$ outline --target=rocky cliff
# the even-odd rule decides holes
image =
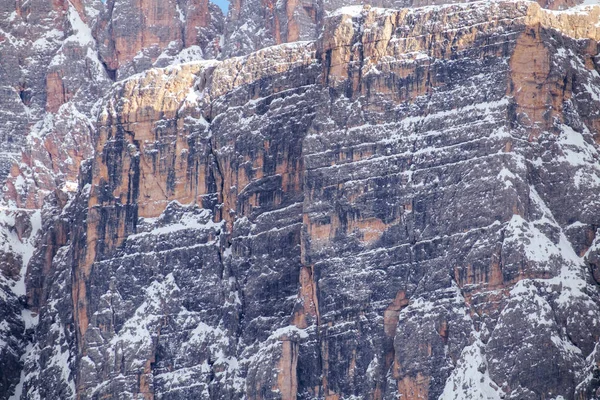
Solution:
[[[30,1],[0,2],[0,123],[0,175],[2,183],[2,195],[0,207],[0,312],[3,320],[0,331],[0,397],[7,398],[19,377],[23,362],[21,358],[30,340],[31,326],[37,320],[22,308],[27,303],[25,299],[25,269],[35,247],[43,246],[50,261],[66,238],[65,232],[39,241],[37,233],[41,226],[42,207],[47,203],[59,208],[65,207],[69,194],[77,189],[80,163],[93,155],[93,140],[97,116],[103,98],[109,91],[115,80],[155,65],[163,66],[193,59],[212,58],[218,53],[223,29],[223,17],[220,10],[208,2],[170,4],[171,18],[150,20],[145,10],[156,10],[163,2],[137,3],[59,0],[50,2],[34,0]],[[49,269],[43,269],[27,283],[28,290],[40,291]],[[158,9],[161,18],[165,18],[163,9]],[[61,199],[53,203],[50,198]]]
[[[0,26],[0,50],[3,56],[1,81],[6,93],[2,97],[4,112],[1,120],[6,126],[1,133],[0,176],[5,177],[10,170],[8,181],[4,188],[4,200],[24,208],[41,208],[45,196],[56,188],[71,189],[76,186],[78,172],[81,161],[92,156],[93,148],[92,140],[98,108],[114,81],[149,68],[205,58],[211,59],[219,54],[224,21],[221,11],[209,1],[197,3],[165,3],[161,1],[135,2],[114,2],[60,0],[53,2],[19,2],[4,5],[2,21],[8,26]]]
[[[255,18],[234,2],[225,28],[206,3],[149,6],[117,1],[100,10],[91,29],[73,3],[63,10],[72,30],[65,42],[92,55],[81,65],[98,67],[104,80],[92,82],[71,62],[81,89],[50,96],[57,81],[46,82],[43,118],[29,148],[50,148],[68,138],[81,137],[83,145],[62,146],[59,160],[74,159],[71,167],[55,167],[77,191],[55,190],[59,183],[46,184],[44,205],[15,182],[37,176],[21,163],[7,186],[13,203],[31,208],[6,210],[2,273],[2,346],[0,396],[24,399],[155,399],[593,399],[600,386],[600,261],[598,188],[600,184],[600,5],[552,12],[531,1],[475,3],[392,9],[331,4],[285,4],[287,20],[276,16],[284,3],[267,4],[256,21],[271,24],[276,35],[247,45],[235,38],[236,21]],[[279,43],[241,57],[182,63],[188,50],[214,57],[218,29],[224,29],[223,54],[236,54]],[[85,129],[40,130],[80,114]],[[135,23],[135,7],[153,10]],[[31,150],[30,165],[49,165]],[[165,29],[178,20],[181,30]]]
[[[372,1],[348,0],[232,0],[225,33],[226,40],[223,50],[223,56],[243,55],[267,46],[301,40],[314,40],[320,35],[323,27],[323,20],[343,6],[359,5],[366,4],[372,6],[395,9],[470,2],[459,0],[378,0]],[[582,0],[537,0],[541,6],[548,9],[561,10],[582,3]]]

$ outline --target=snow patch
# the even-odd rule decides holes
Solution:
[[[68,37],[65,41],[73,41],[78,43],[83,46],[90,45],[95,43],[91,30],[82,20],[77,11],[73,6],[69,4],[68,17],[69,21],[74,32],[74,34]]]
[[[438,400],[499,400],[504,398],[504,393],[493,381],[489,375],[487,360],[483,350],[485,346],[477,335],[475,342],[470,345],[465,347],[462,352],[455,368],[446,382],[443,393]]]

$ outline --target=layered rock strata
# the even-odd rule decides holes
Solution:
[[[599,73],[600,6],[551,13],[530,2],[491,2],[396,10],[348,7],[326,19],[320,40],[273,46],[240,58],[189,63],[146,72],[117,83],[104,103],[95,132],[93,160],[81,170],[78,194],[68,203],[57,194],[46,209],[41,243],[29,264],[28,303],[40,316],[20,384],[21,398],[303,399],[396,398],[414,399],[503,398],[595,398],[598,388],[599,290],[596,189],[599,184],[600,77]]]
[[[470,2],[468,1],[440,0],[378,0],[365,2],[360,0],[282,0],[278,1],[268,0],[232,0],[230,6],[227,25],[225,31],[225,43],[222,54],[226,57],[243,55],[268,46],[302,40],[314,40],[320,36],[323,26],[323,19],[333,14],[339,9],[346,6],[363,5],[395,9]],[[585,2],[580,0],[538,0],[537,2],[544,8],[556,10],[563,10]]]
[[[5,177],[9,172],[9,179],[5,186],[3,199],[18,206],[32,209],[41,208],[45,196],[59,186],[71,190],[76,187],[79,166],[82,160],[91,157],[93,150],[91,141],[99,103],[114,81],[153,67],[219,56],[224,22],[220,9],[207,1],[198,3],[130,2],[72,2],[64,0],[46,4],[28,3],[24,6],[19,2],[3,11],[8,26],[0,27],[4,40],[0,41],[3,56],[1,81],[5,88],[3,122],[5,126],[1,132],[0,176]]]
[[[2,183],[2,195],[0,199],[0,309],[4,321],[0,330],[0,357],[2,361],[0,383],[0,398],[6,398],[13,389],[22,369],[24,352],[31,341],[31,328],[37,319],[23,308],[26,304],[24,283],[27,264],[35,248],[48,246],[46,263],[27,284],[27,290],[39,293],[43,290],[56,248],[66,244],[64,233],[39,238],[36,234],[42,224],[39,220],[43,208],[50,207],[56,215],[67,204],[69,195],[77,190],[80,164],[93,155],[96,120],[103,98],[117,79],[153,66],[163,66],[192,59],[213,58],[219,53],[223,28],[223,15],[217,7],[207,2],[172,4],[178,14],[161,26],[161,19],[148,20],[145,8],[156,11],[161,2],[136,3],[62,0],[48,2],[34,1],[3,2],[0,6],[0,177]],[[164,38],[157,46],[154,42],[155,36]],[[147,41],[135,42],[135,37],[146,37]],[[164,31],[175,31],[175,37],[167,36]],[[137,43],[135,48],[129,46],[130,41]],[[35,310],[38,306],[32,303],[28,305]],[[51,200],[58,196],[62,201]]]

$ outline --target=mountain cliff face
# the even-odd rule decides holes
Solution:
[[[41,208],[45,196],[55,188],[76,186],[80,162],[92,156],[93,147],[92,140],[98,108],[114,81],[155,66],[163,66],[195,59],[212,58],[219,54],[221,36],[224,22],[221,10],[207,1],[197,3],[165,3],[161,1],[137,2],[75,2],[60,0],[50,3],[41,1],[16,3],[3,12],[7,27],[0,26],[0,32],[5,38],[0,44],[3,56],[1,81],[6,93],[1,97],[7,111],[2,119],[6,124],[1,141],[0,174],[4,177],[10,169],[9,179],[4,190],[6,199],[20,207]]]
[[[343,6],[359,5],[366,4],[377,7],[396,9],[469,2],[450,0],[378,0],[365,2],[360,0],[233,0],[230,7],[229,20],[225,32],[226,40],[223,52],[225,56],[243,55],[267,46],[302,40],[314,40],[319,36],[323,27],[323,19]],[[582,3],[577,0],[537,0],[541,6],[549,9],[560,10]]]
[[[127,4],[122,2],[78,1],[30,1],[2,2],[0,9],[0,122],[0,171],[3,193],[0,209],[0,314],[3,318],[0,333],[0,397],[7,398],[14,388],[22,369],[22,355],[31,338],[31,327],[36,320],[24,310],[26,289],[40,291],[49,272],[46,268],[25,283],[25,270],[36,244],[43,247],[50,261],[67,237],[65,231],[40,241],[36,238],[41,225],[42,206],[53,203],[50,198],[59,197],[54,207],[63,208],[70,193],[77,189],[78,175],[81,162],[92,156],[97,115],[104,97],[116,80],[154,65],[163,66],[193,59],[212,58],[217,54],[223,29],[223,17],[220,10],[208,2],[172,4],[170,8],[177,11],[176,18],[150,20],[145,10],[153,10],[164,3]],[[163,18],[165,10],[157,9]]]
[[[406,8],[422,4],[380,4],[386,8],[327,3],[232,4],[227,25],[211,3],[144,3],[115,1],[106,5],[67,3],[45,13],[43,25],[63,27],[45,61],[35,52],[36,67],[20,72],[31,89],[12,99],[11,136],[22,142],[3,153],[11,170],[6,188],[0,264],[1,358],[0,398],[31,399],[537,399],[591,399],[600,396],[600,238],[600,204],[596,199],[600,181],[600,5],[552,12],[533,2],[486,2]],[[13,152],[25,148],[18,163]]]

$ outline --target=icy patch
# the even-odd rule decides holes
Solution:
[[[38,325],[39,319],[39,315],[34,313],[29,310],[26,309],[22,310],[22,318],[25,324],[25,329],[29,329],[34,327]]]
[[[301,339],[305,339],[309,336],[304,330],[292,325],[275,330],[270,336],[270,338],[279,339],[292,337],[296,337]]]
[[[352,17],[357,17],[361,15],[364,8],[364,6],[360,5],[356,5],[352,6],[345,6],[338,9],[328,14],[329,17],[333,17],[341,15],[346,15]]]
[[[57,29],[53,29],[40,38],[32,43],[33,50],[41,52],[51,50],[56,47],[58,42],[59,43],[63,36],[63,32]]]
[[[394,12],[395,10],[389,8],[373,7],[366,5],[347,5],[330,12],[325,16],[329,17],[333,17],[341,15],[348,16],[354,18],[360,16],[364,12],[382,14],[382,15],[390,12]]]
[[[599,88],[588,83],[583,84],[583,85],[586,89],[588,93],[592,96],[592,99],[598,102],[600,102],[600,88]]]
[[[62,190],[66,192],[76,192],[78,187],[78,183],[77,182],[69,181],[65,181],[61,188],[61,190]]]
[[[204,60],[204,54],[201,48],[197,45],[193,45],[182,50],[176,55],[170,63],[171,65],[176,64],[180,64],[195,61]]]
[[[180,218],[179,222],[170,224],[166,226],[156,227],[151,230],[151,231],[134,234],[128,236],[128,240],[134,239],[150,235],[164,235],[188,229],[209,229],[213,228],[218,229],[222,227],[224,222],[213,222],[211,218],[212,214],[210,210],[202,209],[199,214],[190,213],[186,213]]]
[[[186,20],[185,16],[178,3],[176,5],[176,11],[178,15],[179,19],[182,24],[185,24]]]
[[[580,356],[582,355],[582,350],[577,347],[570,342],[563,339],[558,336],[558,335],[555,334],[551,336],[551,340],[553,343],[561,352],[570,354],[574,354]]]
[[[504,167],[503,168],[499,173],[498,176],[497,176],[499,180],[504,182],[505,188],[509,188],[513,186],[512,180],[513,180],[517,179],[516,175],[513,174],[508,168]]]

